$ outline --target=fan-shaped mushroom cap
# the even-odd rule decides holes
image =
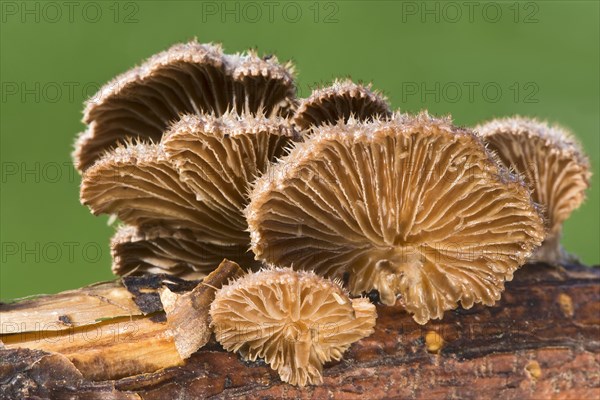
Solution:
[[[543,207],[549,233],[543,245],[537,251],[531,259],[554,263],[566,262],[567,255],[559,244],[563,223],[570,215],[584,201],[591,174],[588,160],[580,147],[567,130],[531,119],[519,117],[491,120],[476,128],[490,148],[495,151],[503,163],[523,176],[532,191],[532,199]]]
[[[212,209],[204,203],[197,200],[196,196],[186,184],[182,182],[174,166],[167,158],[162,145],[139,143],[119,147],[107,154],[85,172],[82,182],[80,195],[82,204],[89,206],[94,214],[116,214],[120,220],[128,224],[144,227],[161,226],[173,229],[188,229],[194,231],[199,240],[204,240],[222,244],[229,244],[247,241],[247,235],[232,227],[219,211]]]
[[[340,81],[336,80],[331,86],[315,90],[308,98],[301,100],[294,118],[294,123],[302,130],[327,124],[334,124],[340,121],[346,122],[352,116],[355,120],[369,121],[379,117],[389,117],[392,113],[387,99],[379,93],[371,90],[371,85],[366,86],[347,80]]]
[[[262,112],[268,116],[290,114],[294,104],[295,89],[293,81],[293,69],[291,64],[280,65],[275,57],[261,58],[254,52],[230,55],[223,54],[220,45],[192,42],[174,45],[168,50],[155,55],[139,66],[119,76],[101,88],[98,93],[88,100],[83,120],[89,127],[77,140],[74,153],[77,168],[82,171],[89,167],[107,150],[122,142],[128,137],[158,141],[167,127],[183,113],[211,113],[222,115],[229,110],[241,113],[255,113]]]
[[[296,132],[283,118],[277,117],[267,118],[261,115],[256,116],[244,114],[227,113],[219,117],[208,115],[197,116],[193,115],[185,116],[170,128],[163,140],[165,151],[177,169],[180,177],[193,191],[199,200],[228,219],[230,226],[240,232],[247,231],[247,226],[243,211],[249,200],[248,196],[251,183],[266,170],[270,163],[282,156],[293,139],[297,139]]]
[[[185,116],[171,127],[160,144],[143,143],[120,145],[84,172],[81,190],[81,201],[90,207],[94,214],[116,214],[123,222],[140,228],[135,232],[128,228],[113,238],[114,271],[123,273],[138,268],[149,271],[168,268],[170,273],[182,275],[209,272],[222,258],[229,258],[247,267],[258,266],[247,251],[250,241],[243,209],[247,205],[250,182],[265,171],[270,163],[283,155],[286,147],[294,139],[295,131],[283,118],[230,113],[218,117],[213,115]]]
[[[296,385],[317,384],[322,382],[321,372],[323,364],[328,361],[341,359],[343,353],[354,342],[373,333],[376,316],[375,306],[365,298],[349,299],[346,292],[335,283],[309,272],[297,272],[290,269],[272,269],[249,274],[219,290],[211,306],[210,313],[217,340],[229,351],[238,351],[247,361],[262,358],[278,373],[283,381]]]
[[[459,301],[466,309],[477,303],[492,305],[500,296],[505,283],[543,239],[543,224],[524,184],[500,168],[478,137],[468,130],[454,127],[449,119],[437,119],[423,113],[415,117],[397,114],[388,121],[361,123],[350,120],[348,124],[318,128],[306,142],[300,143],[256,183],[246,213],[252,240],[252,247],[257,257],[274,264],[312,270],[322,275],[341,277],[348,271],[350,291],[355,294],[377,289],[384,304],[394,304],[397,293],[416,321],[423,324],[432,318],[441,318],[445,310],[456,308]]]
[[[111,240],[111,252],[113,260],[112,269],[116,275],[127,275],[137,271],[153,273],[166,273],[188,279],[199,279],[205,276],[210,272],[225,258],[229,258],[246,261],[245,266],[249,267],[258,266],[247,245],[221,245],[200,241],[192,230],[173,230],[158,226],[142,229],[132,226],[122,225]]]

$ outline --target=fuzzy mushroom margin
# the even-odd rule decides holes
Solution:
[[[319,127],[305,142],[299,143],[261,178],[256,181],[245,212],[252,238],[252,248],[257,258],[273,264],[314,271],[321,275],[342,279],[346,277],[352,295],[377,289],[384,304],[394,304],[398,294],[403,305],[418,323],[425,324],[429,319],[442,318],[444,311],[456,308],[459,303],[466,309],[477,303],[492,305],[500,298],[504,285],[544,239],[544,225],[527,187],[522,181],[503,168],[486,148],[481,139],[470,130],[454,126],[449,118],[437,119],[424,112],[416,116],[395,113],[390,120],[363,123],[350,119],[347,124]]]
[[[575,258],[567,253],[560,244],[563,224],[569,217],[585,200],[585,193],[589,185],[591,174],[589,161],[581,147],[572,134],[564,128],[532,119],[517,116],[492,120],[475,128],[491,150],[495,152],[506,167],[520,174],[531,188],[533,200],[542,206],[548,230],[548,234],[542,245],[532,256],[532,260],[558,265],[571,261]]]
[[[322,383],[322,368],[324,363],[333,360],[339,360],[352,343],[373,334],[377,315],[375,306],[366,298],[350,299],[347,292],[337,283],[308,272],[274,268],[251,273],[221,288],[216,294],[210,309],[211,323],[217,340],[228,351],[239,352],[244,359],[254,361],[260,357],[278,372],[282,381],[299,386]]]
[[[88,129],[81,133],[76,141],[73,156],[76,168],[81,172],[92,166],[105,152],[130,139],[139,139],[145,141],[159,141],[169,126],[183,114],[212,114],[218,116],[228,113],[247,114],[284,117],[291,116],[296,105],[293,64],[289,63],[280,64],[276,56],[261,57],[253,50],[243,53],[225,54],[220,44],[207,43],[203,44],[193,40],[187,43],[175,44],[168,49],[153,56],[140,65],[118,76],[106,84],[86,102],[83,120]]]
[[[344,80],[336,80],[328,86],[314,90],[309,97],[300,100],[293,119],[294,124],[301,129],[310,131],[312,127],[342,122],[346,123],[350,117],[362,121],[370,121],[391,116],[392,112],[387,98],[377,91],[372,89],[372,84],[365,85],[346,79]]]

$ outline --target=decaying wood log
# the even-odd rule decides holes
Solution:
[[[378,319],[374,334],[354,344],[341,361],[324,366],[324,385],[300,389],[281,382],[276,373],[263,363],[243,363],[236,354],[228,353],[212,340],[180,365],[145,374],[101,381],[81,371],[82,366],[65,355],[27,344],[28,349],[15,345],[19,333],[0,336],[5,346],[0,352],[0,398],[20,398],[30,396],[62,398],[152,399],[175,398],[228,398],[238,396],[257,398],[301,397],[332,398],[466,398],[539,399],[554,398],[585,399],[600,398],[600,269],[577,266],[562,268],[543,265],[528,265],[519,270],[495,307],[476,306],[469,310],[460,309],[446,313],[443,321],[432,321],[421,327],[397,306],[378,306]],[[142,307],[153,312],[138,312],[137,318],[155,326],[166,327],[157,292],[133,285],[139,296],[131,297],[140,311]],[[1,305],[2,325],[18,320],[20,303]],[[180,281],[154,278],[158,283],[153,286],[168,285],[172,292],[186,292],[197,286]],[[89,321],[70,314],[69,320],[74,325],[85,327]],[[35,300],[41,308],[63,294]],[[146,348],[144,357],[155,358],[154,348]],[[114,345],[105,343],[102,352]],[[138,347],[149,345],[142,339]],[[125,307],[134,307],[126,301]]]

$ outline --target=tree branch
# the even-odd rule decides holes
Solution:
[[[95,376],[111,375],[104,372],[89,375],[89,365],[84,368],[65,353],[16,340],[22,333],[6,334],[5,327],[28,307],[20,303],[1,305],[4,349],[0,350],[0,398],[17,398],[29,396],[130,399],[192,398],[249,396],[255,398],[303,397],[370,398],[374,397],[423,398],[600,398],[600,269],[579,266],[555,267],[544,265],[527,265],[517,272],[495,307],[476,306],[469,310],[460,309],[446,313],[442,321],[432,321],[421,327],[397,306],[378,306],[378,319],[374,334],[354,344],[341,361],[324,366],[324,385],[300,389],[281,382],[275,372],[262,362],[245,363],[235,354],[226,352],[213,340],[179,365],[150,373],[94,382]],[[168,331],[163,311],[156,310],[157,303],[150,302],[149,314],[139,311],[137,319],[155,330]],[[156,358],[152,348],[148,349],[145,334],[127,342],[134,356],[147,361]],[[139,295],[154,296],[163,281],[153,289],[136,288]],[[63,294],[37,299],[37,310]],[[180,282],[170,290],[190,291],[191,285]],[[103,342],[104,351],[110,351],[112,344]],[[121,289],[132,293],[117,282]],[[141,300],[133,296],[134,304]]]

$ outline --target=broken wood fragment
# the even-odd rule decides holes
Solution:
[[[214,299],[216,290],[231,279],[242,276],[244,273],[237,263],[227,260],[223,260],[219,267],[207,276],[190,292],[178,295],[173,292],[166,287],[161,291],[161,298],[167,317],[167,324],[174,337],[176,348],[182,358],[186,359],[209,341],[212,334],[210,327],[209,314],[210,305]]]
[[[154,371],[163,368],[182,364],[184,358],[205,344],[197,341],[188,344],[185,357],[180,354],[182,338],[195,337],[200,326],[208,325],[208,307],[214,296],[214,287],[219,287],[242,271],[237,264],[225,260],[206,280],[210,287],[197,282],[191,282],[165,275],[137,277],[126,277],[120,280],[93,285],[80,289],[13,303],[0,305],[0,339],[7,349],[26,348],[60,354],[68,358],[85,378],[91,380],[115,379]],[[183,299],[193,299],[193,303],[183,300],[176,305],[189,314],[195,308],[201,310],[206,303],[206,312],[201,311],[189,316],[189,322],[177,317],[168,323],[160,299],[159,291],[166,290]],[[193,345],[199,346],[192,350]]]

